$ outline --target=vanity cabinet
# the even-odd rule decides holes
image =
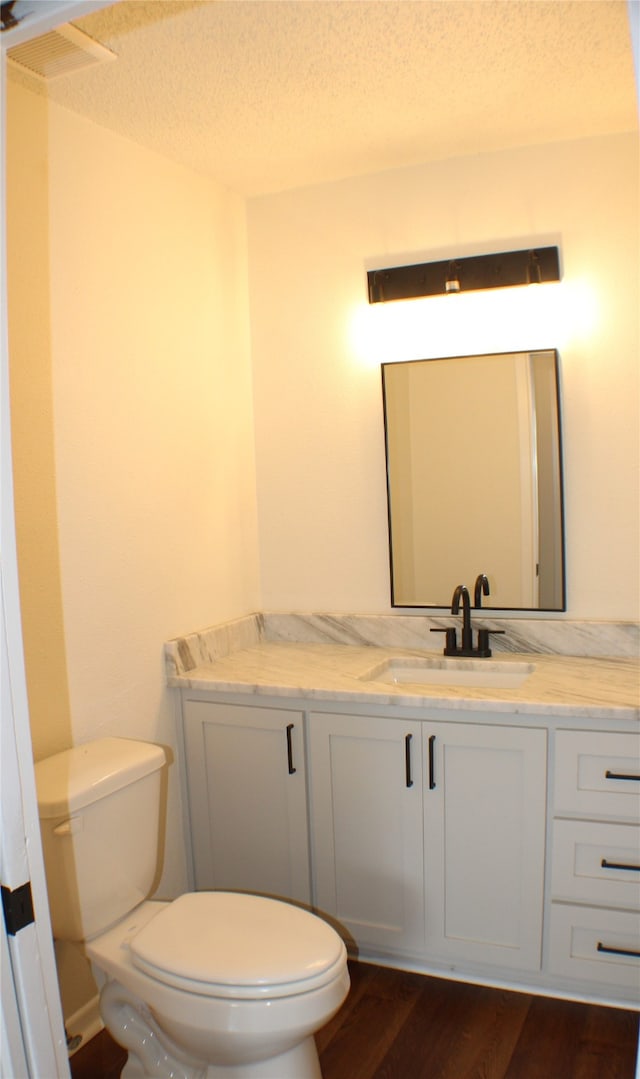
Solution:
[[[425,709],[270,698],[265,704],[252,698],[189,689],[182,692],[185,773],[196,888],[243,889],[297,900],[333,920],[355,954],[435,974],[568,995],[622,1005],[637,1004],[640,991],[640,735],[631,723],[608,730],[553,714],[470,713],[461,709]]]
[[[523,970],[539,970],[541,962],[546,796],[546,731],[464,723],[437,723],[314,713],[310,716],[311,816],[317,905],[345,926],[361,949],[423,956],[448,965],[486,963]]]
[[[257,707],[186,698],[182,703],[188,796],[196,889],[238,889],[290,898],[309,904],[311,900],[307,816],[306,771],[303,712],[294,709]]]
[[[640,738],[633,734],[558,730],[556,736],[553,833],[552,838],[552,899],[550,910],[549,970],[555,975],[585,983],[599,983],[624,989],[637,997],[640,987],[640,829],[637,822],[640,803]]]

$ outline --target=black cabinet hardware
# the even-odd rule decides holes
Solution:
[[[482,628],[478,630],[478,638],[477,655],[484,657],[490,657],[492,653],[489,644],[489,640],[490,634],[504,634],[506,630]]]
[[[607,946],[598,941],[597,948],[598,953],[604,953],[616,955],[627,956],[635,958],[640,958],[640,951],[636,951],[628,949],[623,949]]]
[[[289,775],[295,774],[296,772],[293,761],[292,732],[294,728],[294,723],[289,723],[286,728],[287,749],[288,771]]]
[[[444,633],[446,636],[445,640],[446,640],[444,652],[445,655],[455,655],[457,652],[456,629],[455,627],[434,627],[429,631]]]
[[[601,859],[601,867],[606,869],[621,870],[626,870],[640,872],[640,865],[627,864],[611,862],[604,858]]]
[[[640,781],[640,774],[633,774],[615,773],[608,769],[605,773],[605,778],[613,780]]]
[[[408,788],[413,786],[413,782],[411,770],[411,743],[413,735],[408,733],[405,737],[405,773],[406,787]]]
[[[434,735],[430,735],[428,743],[428,752],[429,774],[429,789],[432,790],[436,788],[435,775],[435,744],[436,736]]]

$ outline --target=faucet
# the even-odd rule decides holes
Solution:
[[[444,632],[447,636],[443,655],[448,656],[487,658],[492,654],[489,644],[489,637],[491,633],[504,633],[504,630],[493,630],[482,628],[478,630],[478,641],[477,648],[473,648],[473,635],[471,621],[471,607],[469,589],[463,584],[456,586],[452,597],[451,614],[459,615],[461,601],[463,610],[462,642],[460,647],[457,646],[455,627],[439,628],[433,628],[430,632]],[[475,607],[481,607],[481,594],[489,595],[489,584],[486,576],[482,574],[476,579],[474,591]]]
[[[474,589],[474,607],[479,609],[482,605],[482,595],[489,596],[490,592],[489,582],[487,576],[484,574],[480,574],[476,579]]]
[[[471,612],[470,597],[468,589],[465,585],[458,585],[453,593],[451,609],[451,613],[455,615],[459,613],[460,602],[462,599],[463,610],[462,648],[457,653],[468,654],[473,652],[473,642],[471,622]]]

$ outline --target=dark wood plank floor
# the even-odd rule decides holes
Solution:
[[[340,1013],[316,1036],[324,1079],[634,1079],[638,1028],[638,1013],[480,987],[360,963],[350,962],[352,989]],[[118,1079],[127,1055],[103,1032],[71,1058],[72,1079]]]

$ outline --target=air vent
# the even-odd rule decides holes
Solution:
[[[23,44],[9,49],[7,53],[9,61],[38,78],[47,81],[89,68],[101,63],[117,59],[116,54],[75,27],[68,24]]]

